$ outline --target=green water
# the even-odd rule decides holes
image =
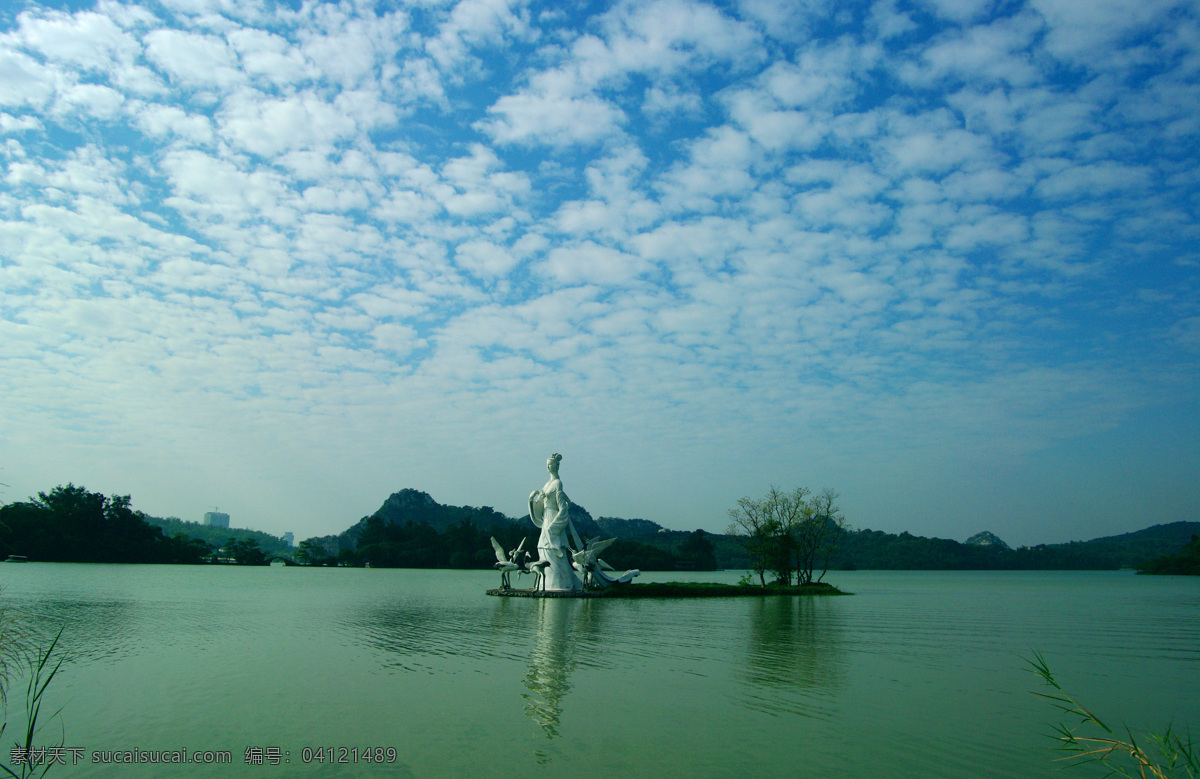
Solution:
[[[55,768],[62,776],[291,776],[543,774],[690,776],[1063,776],[1046,733],[1054,712],[1027,691],[1039,687],[1022,660],[1038,648],[1065,684],[1102,716],[1136,729],[1162,730],[1170,721],[1200,731],[1200,580],[1088,572],[853,572],[827,577],[854,597],[619,601],[503,599],[483,595],[499,581],[494,572],[33,564],[0,567],[4,603],[46,632],[62,626],[65,663],[45,705],[63,710],[48,739],[82,751],[78,765]],[[91,763],[93,750],[230,751],[233,764],[222,766],[116,766]],[[246,765],[246,748],[278,749],[280,765]],[[738,573],[646,575],[642,578],[736,581]],[[10,729],[20,725],[23,687],[14,682],[8,703]],[[382,766],[363,759],[366,748],[394,749],[394,761]]]

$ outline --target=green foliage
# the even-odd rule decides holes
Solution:
[[[267,557],[280,556],[292,556],[294,549],[282,539],[264,532],[242,528],[225,528],[182,520],[176,517],[163,518],[147,516],[145,520],[150,524],[162,528],[164,535],[171,536],[182,534],[201,541],[216,549],[224,547],[228,541],[235,539],[254,539]]]
[[[749,558],[749,566],[757,575],[762,586],[766,585],[766,573],[771,573],[775,582],[785,585],[809,583],[822,580],[847,523],[836,505],[837,494],[828,488],[811,497],[807,488],[799,487],[790,492],[784,492],[773,486],[762,499],[742,498],[729,513],[731,521],[728,533],[739,537]]]
[[[1194,534],[1191,539],[1177,554],[1164,556],[1149,561],[1138,567],[1140,574],[1200,575],[1200,536]]]
[[[452,568],[475,569],[491,567],[495,560],[490,541],[492,534],[507,549],[516,548],[524,537],[526,550],[536,548],[537,536],[531,524],[528,529],[508,519],[505,526],[485,528],[477,526],[469,515],[462,514],[456,523],[448,526],[441,533],[433,525],[411,521],[400,523],[390,522],[378,513],[364,519],[355,526],[357,542],[354,546],[339,546],[337,536],[330,539],[308,539],[300,543],[295,555],[297,561],[307,565],[369,566],[375,568]]]
[[[689,569],[711,571],[717,568],[714,544],[703,530],[697,529],[686,538],[679,548],[679,560],[676,567]]]
[[[10,676],[14,670],[26,656],[28,641],[27,637],[6,605],[0,603],[0,704],[7,704],[7,689]]]
[[[186,537],[165,537],[160,528],[148,525],[142,512],[132,510],[129,496],[109,497],[69,484],[39,494],[37,499],[0,506],[0,555],[19,554],[35,561],[137,563],[196,563],[205,561],[207,550]]]
[[[676,556],[668,549],[629,539],[619,539],[603,552],[603,560],[618,570],[637,569],[641,570],[672,571],[678,569]]]
[[[225,555],[237,564],[242,565],[265,565],[267,561],[266,554],[259,548],[257,540],[252,538],[241,538],[228,541],[224,548]]]
[[[1036,674],[1051,691],[1032,693],[1046,700],[1072,720],[1073,724],[1059,723],[1053,727],[1058,749],[1068,753],[1062,760],[1073,761],[1072,764],[1099,763],[1109,770],[1109,775],[1152,777],[1162,779],[1184,776],[1194,779],[1200,772],[1200,759],[1189,736],[1181,736],[1169,726],[1163,734],[1146,734],[1145,739],[1150,746],[1144,747],[1127,727],[1124,739],[1118,737],[1109,726],[1060,686],[1042,655],[1035,652],[1033,660],[1027,660]]]
[[[45,727],[49,721],[56,719],[61,711],[61,707],[47,718],[42,718],[41,709],[45,691],[57,673],[63,661],[61,657],[50,667],[51,657],[62,634],[62,628],[46,649],[39,651],[29,659],[29,676],[26,693],[26,725],[23,740],[14,745],[12,752],[28,756],[32,754],[35,746],[34,739]],[[53,763],[42,763],[40,767],[27,761],[19,761],[17,765],[19,772],[6,765],[0,765],[7,774],[14,777],[45,776]],[[0,727],[0,739],[3,735],[8,725],[7,720]],[[65,736],[56,743],[52,747],[62,747],[65,742]],[[38,749],[47,746],[43,743],[38,745]]]
[[[312,539],[306,539],[299,544],[294,554],[294,559],[302,565],[317,566],[331,565],[336,563],[336,558],[326,553],[319,543]]]

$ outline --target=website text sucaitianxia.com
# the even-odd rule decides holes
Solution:
[[[103,764],[120,764],[215,765],[234,764],[233,752],[226,750],[193,750],[182,748],[176,750],[112,749],[90,750],[79,747],[52,746],[31,748],[13,747],[10,755],[12,764],[36,768],[56,765]],[[317,763],[371,763],[388,764],[397,761],[397,749],[390,747],[355,747],[319,746],[302,748],[297,755],[299,762],[306,764]],[[283,765],[292,763],[293,751],[277,747],[252,747],[246,747],[241,760],[246,765]]]

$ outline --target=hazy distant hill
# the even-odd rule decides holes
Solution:
[[[649,520],[638,518],[626,519],[611,517],[599,517],[596,521],[601,531],[607,536],[628,539],[634,539],[644,536],[655,534],[664,531],[661,525]]]
[[[259,548],[269,556],[281,553],[291,554],[292,549],[283,539],[260,531],[237,528],[223,528],[205,525],[195,522],[182,520],[176,517],[164,518],[145,516],[144,521],[148,524],[162,528],[164,535],[170,537],[180,532],[220,549],[229,539],[252,539],[258,542]]]
[[[1009,545],[997,536],[989,531],[983,531],[968,538],[964,543],[968,545],[991,547],[995,547],[1007,550],[1012,548]]]
[[[1060,544],[1051,544],[1013,549],[996,545],[961,544],[952,540],[914,536],[906,532],[898,535],[866,530],[848,532],[834,562],[835,566],[864,569],[955,569],[962,570],[985,569],[1030,570],[1112,570],[1136,567],[1147,560],[1178,551],[1193,533],[1200,532],[1200,522],[1178,522],[1111,537]]]
[[[1015,553],[1041,561],[1053,561],[1056,565],[1035,567],[1077,567],[1069,564],[1076,560],[1091,562],[1098,568],[1134,568],[1151,559],[1176,553],[1196,534],[1200,534],[1200,522],[1177,522],[1167,524],[1155,525],[1141,530],[1123,534],[1093,539],[1089,541],[1049,545],[1018,549]]]

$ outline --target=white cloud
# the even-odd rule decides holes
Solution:
[[[448,18],[441,24],[438,35],[426,43],[426,49],[441,68],[452,69],[468,56],[469,49],[499,46],[508,38],[525,39],[530,37],[531,31],[524,13],[513,9],[521,4],[502,0],[464,0],[455,4]]]
[[[167,29],[159,29],[145,34],[146,56],[168,73],[172,81],[186,87],[213,87],[228,88],[245,80],[239,68],[236,55],[224,40],[214,35],[206,35]]]
[[[748,134],[728,126],[710,129],[704,136],[689,143],[688,162],[677,163],[662,180],[660,187],[664,193],[664,199],[672,209],[709,212],[715,205],[715,199],[725,197],[743,197],[756,187],[752,169],[762,154]]]
[[[315,24],[302,26],[299,35],[299,56],[312,63],[323,78],[337,82],[346,88],[356,87],[379,73],[381,68],[395,59],[403,46],[409,24],[408,16],[399,12],[370,15],[366,18],[348,14],[348,7],[317,5],[306,10],[313,15]]]
[[[283,37],[265,30],[251,29],[237,29],[228,34],[228,41],[238,53],[241,66],[249,75],[262,77],[276,85],[296,84],[317,76],[319,71],[307,62],[299,50]]]
[[[639,280],[652,270],[652,266],[643,258],[589,241],[558,247],[549,251],[543,266],[547,273],[564,285],[592,284],[609,285],[636,285]]]
[[[242,171],[231,162],[197,151],[175,151],[165,155],[161,166],[167,174],[175,194],[167,203],[185,214],[195,214],[205,220],[219,220],[237,223],[263,217],[286,224],[294,221],[295,215],[289,204],[289,187],[279,175],[263,170]]]
[[[1184,8],[1187,4],[1178,0],[1152,0],[1131,4],[1116,0],[1031,0],[1031,6],[1044,17],[1049,28],[1046,45],[1049,51],[1059,57],[1075,60],[1103,70],[1103,63],[1116,46],[1137,35],[1153,24],[1168,19],[1173,11]]]
[[[0,105],[19,107],[24,105],[37,106],[44,105],[54,93],[56,86],[56,78],[51,70],[25,54],[5,48],[0,50]]]
[[[995,0],[923,0],[923,4],[930,10],[945,18],[961,23],[980,20],[993,11],[996,5]]]
[[[973,82],[990,82],[1001,81],[1013,86],[1025,86],[1039,83],[1045,77],[1033,60],[1032,46],[1043,31],[1043,23],[1035,13],[1023,13],[1016,16],[999,19],[994,22],[948,33],[921,53],[921,58],[927,69],[921,77],[939,79],[951,77]]]
[[[910,15],[901,11],[897,7],[897,0],[878,0],[872,5],[867,24],[879,39],[884,40],[893,39],[917,29],[917,25],[912,19]]]
[[[605,100],[591,96],[577,97],[551,90],[550,85],[541,85],[545,91],[520,93],[501,97],[488,111],[494,117],[476,125],[501,144],[518,143],[542,143],[553,146],[569,146],[577,144],[594,144],[618,132],[626,119],[624,112]]]
[[[1068,197],[1109,195],[1118,192],[1143,189],[1152,181],[1149,169],[1113,162],[1106,162],[1072,167],[1057,172],[1041,181],[1036,188],[1042,196],[1054,199]]]
[[[0,112],[0,132],[9,133],[16,133],[25,131],[42,129],[42,124],[35,116],[13,116],[6,113]]]
[[[16,35],[22,44],[55,62],[64,63],[86,70],[103,70],[112,66],[115,61],[127,61],[139,55],[142,47],[106,14],[91,12],[69,14],[58,12],[36,15],[27,12],[20,15],[20,27]]]
[[[907,118],[893,117],[890,136],[880,140],[880,144],[888,162],[888,167],[909,175],[916,173],[942,174],[957,170],[992,166],[1002,157],[987,136],[952,127],[941,126],[941,121],[926,123],[914,122]]]
[[[479,278],[491,279],[506,276],[520,260],[507,249],[488,241],[474,240],[458,245],[455,250],[455,261],[461,267]]]
[[[79,112],[97,119],[105,120],[112,119],[121,108],[124,102],[124,95],[106,86],[91,84],[77,84],[62,91],[55,106],[55,111],[64,114]]]
[[[667,87],[654,86],[647,89],[641,106],[643,113],[654,118],[666,118],[678,113],[688,116],[698,116],[702,110],[703,102],[699,94],[692,92],[682,92],[676,87]]]
[[[175,136],[189,142],[202,145],[211,143],[215,138],[212,124],[208,117],[196,114],[189,114],[177,107],[151,104],[140,104],[134,112],[136,121],[143,131],[153,136],[166,137]]]
[[[238,93],[227,102],[218,119],[221,134],[241,148],[263,156],[273,156],[295,149],[315,148],[322,149],[354,136],[359,129],[354,117],[310,91],[278,99],[270,98],[252,91]]]
[[[765,53],[761,48],[760,34],[750,25],[736,20],[709,5],[672,0],[655,0],[651,2],[622,2],[615,7],[601,20],[606,34],[603,42],[593,36],[579,39],[575,53],[581,73],[592,83],[625,73],[642,72],[668,74],[687,66],[726,63],[738,68],[760,63]]]

